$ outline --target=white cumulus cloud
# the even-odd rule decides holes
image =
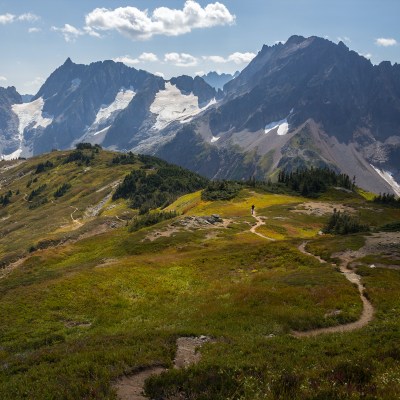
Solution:
[[[6,77],[2,76],[0,76],[0,82],[4,82],[8,80]]]
[[[117,57],[112,60],[116,62],[121,62],[129,66],[133,66],[138,64],[141,63],[150,62],[154,62],[158,61],[158,57],[154,53],[150,53],[144,52],[138,58],[134,58],[128,55]]]
[[[101,8],[97,8],[87,14],[85,19],[86,27],[98,32],[107,31],[116,31],[134,40],[145,40],[157,35],[176,36],[188,33],[197,28],[208,28],[216,26],[229,25],[235,22],[236,16],[231,13],[225,5],[219,2],[212,3],[207,5],[203,8],[200,4],[193,0],[187,0],[184,5],[183,9],[173,9],[166,7],[155,8],[151,14],[148,10],[141,10],[135,7],[130,6],[113,9]]]
[[[30,13],[25,13],[21,15],[16,18],[20,21],[29,22],[35,22],[39,20],[40,18],[40,17],[34,14]]]
[[[162,78],[166,77],[165,76],[164,73],[160,72],[156,72],[153,74]]]
[[[65,24],[64,27],[60,28],[54,26],[50,29],[56,32],[60,32],[63,36],[66,42],[71,42],[75,41],[78,37],[84,35],[85,33],[77,28],[69,24]]]
[[[346,43],[351,43],[351,39],[349,37],[345,36],[341,37],[337,37],[337,39],[340,43],[341,40],[343,43],[348,42]]]
[[[196,66],[198,62],[197,58],[189,54],[172,52],[173,53],[166,53],[164,57],[164,61],[179,67],[189,67]]]
[[[133,66],[139,63],[140,62],[139,59],[132,58],[131,56],[127,55],[123,56],[122,56],[114,58],[113,61],[117,62],[121,62],[129,66]]]
[[[27,22],[34,22],[39,21],[40,17],[32,13],[25,13],[18,16],[17,16],[13,14],[8,13],[0,15],[0,24],[5,24],[12,23],[16,21]]]
[[[393,46],[397,45],[397,43],[396,39],[392,38],[379,38],[375,40],[375,43],[376,45],[386,47]]]
[[[158,57],[154,53],[150,53],[144,52],[139,56],[139,60],[143,62],[154,62],[158,61]]]
[[[33,28],[29,28],[28,31],[30,33],[37,33],[41,31],[41,29],[36,27],[31,27]]]
[[[235,52],[225,58],[221,56],[214,55],[210,56],[204,56],[203,59],[216,63],[227,63],[232,62],[239,65],[240,64],[246,64],[250,62],[256,55],[255,53],[249,52],[242,53],[240,52]]]
[[[6,24],[14,22],[16,17],[15,15],[8,13],[6,14],[4,14],[0,15],[0,24]]]

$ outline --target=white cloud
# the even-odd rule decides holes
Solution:
[[[101,38],[101,35],[100,34],[89,27],[84,27],[83,30],[87,35],[94,37]]]
[[[138,8],[129,6],[125,7],[120,7],[115,9],[97,8],[85,16],[86,27],[96,31],[116,31],[134,40],[145,40],[150,38],[155,35],[177,36],[188,33],[197,28],[208,28],[216,26],[230,25],[235,22],[236,16],[231,13],[224,4],[217,2],[206,5],[204,8],[194,0],[187,0],[182,10],[174,9],[163,7],[156,8],[151,14],[146,10],[139,10]]]
[[[2,76],[0,76],[0,82],[4,82],[8,80],[6,77]]]
[[[203,56],[203,59],[208,60],[215,63],[224,63],[228,62],[228,60],[221,56]]]
[[[173,53],[166,53],[164,57],[164,61],[172,64],[179,67],[189,67],[196,66],[198,62],[197,58],[189,54],[172,52]]]
[[[34,14],[30,13],[25,13],[18,16],[17,16],[13,14],[8,13],[0,15],[0,24],[5,24],[12,23],[16,21],[27,22],[34,22],[39,21],[40,17]]]
[[[204,56],[203,59],[216,63],[227,63],[232,62],[238,65],[241,64],[246,64],[250,62],[256,55],[255,53],[247,52],[243,53],[239,52],[235,52],[225,58],[221,56]]]
[[[393,46],[397,45],[397,43],[396,39],[392,38],[379,38],[375,40],[375,43],[376,45],[386,47]]]
[[[158,57],[154,53],[150,53],[144,52],[139,56],[139,60],[143,62],[154,62],[158,61]]]
[[[197,76],[201,76],[200,77],[206,74],[205,73],[202,69],[201,71],[199,71],[195,72],[196,77]]]
[[[228,57],[229,61],[233,61],[236,64],[242,64],[249,63],[256,55],[255,53],[247,52],[245,53],[235,52]]]
[[[164,73],[160,72],[155,72],[154,75],[164,78],[165,77]]]
[[[29,22],[35,22],[39,20],[40,18],[40,17],[34,14],[30,13],[25,13],[21,15],[16,18],[20,21]]]
[[[369,60],[372,58],[372,54],[371,53],[367,53],[363,54],[364,53],[360,53],[358,54]]]
[[[343,37],[337,37],[337,40],[340,42],[341,41],[345,43],[345,42],[350,43],[351,43],[351,39],[349,37],[345,36]]]
[[[32,27],[33,28],[29,28],[28,31],[30,33],[37,33],[41,31],[41,30],[40,28]]]
[[[12,14],[8,13],[6,14],[0,15],[0,24],[6,24],[14,22],[16,17]]]
[[[113,61],[117,62],[121,62],[129,66],[132,66],[137,64],[140,63],[139,59],[135,59],[129,56],[130,55],[124,55],[126,56],[122,56],[114,58]]]
[[[127,55],[118,57],[113,59],[113,61],[117,62],[121,62],[129,66],[133,66],[140,63],[150,62],[154,62],[158,61],[158,56],[153,53],[148,53],[144,52],[137,58],[132,58],[131,56]]]
[[[78,37],[83,35],[86,34],[82,31],[69,24],[65,24],[64,27],[60,28],[53,26],[51,29],[52,31],[59,32],[63,35],[66,42],[71,42],[75,41]]]

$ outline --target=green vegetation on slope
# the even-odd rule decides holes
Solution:
[[[122,198],[130,200],[132,208],[140,209],[141,214],[151,210],[159,207],[164,208],[176,200],[180,196],[204,188],[208,180],[194,173],[177,166],[169,164],[159,159],[149,156],[138,156],[139,160],[144,163],[142,169],[132,171],[117,188],[113,196],[113,201]]]
[[[184,215],[175,217],[174,224],[169,219],[130,233],[126,223],[138,216],[124,199],[111,201],[114,186],[133,170],[154,174],[158,167],[151,168],[151,159],[135,157],[135,164],[113,163],[115,154],[99,150],[87,166],[79,162],[63,163],[71,152],[57,152],[20,163],[5,171],[12,163],[0,164],[0,177],[3,193],[12,190],[11,203],[0,209],[0,254],[4,261],[32,243],[42,249],[31,254],[12,270],[0,270],[0,399],[117,399],[112,383],[120,376],[153,364],[172,366],[178,336],[209,335],[217,340],[202,347],[202,360],[197,366],[177,371],[172,369],[147,381],[146,390],[157,399],[170,394],[178,398],[225,400],[289,399],[393,399],[400,390],[399,354],[400,324],[398,320],[400,277],[397,269],[369,268],[366,259],[357,260],[368,295],[376,310],[374,321],[360,331],[302,339],[291,337],[291,331],[330,326],[357,320],[363,308],[358,292],[331,263],[322,264],[296,249],[303,239],[309,240],[307,250],[330,261],[336,252],[361,248],[366,241],[361,234],[337,236],[317,235],[329,218],[329,207],[347,206],[356,209],[362,224],[370,220],[373,227],[400,220],[400,210],[366,202],[349,194],[330,192],[329,199],[320,198],[318,204],[303,197],[269,193],[257,187],[243,187],[232,199],[204,200],[199,191],[181,196],[164,211]],[[219,214],[228,226],[193,227],[176,224],[181,218]],[[50,199],[48,203],[30,211],[26,200],[29,192],[45,184],[47,188],[40,194]],[[255,221],[249,214],[252,203],[256,206],[257,215],[265,218],[259,232],[279,240],[273,243],[248,232]],[[39,163],[45,163],[48,158],[55,166],[39,175],[28,192],[26,187]],[[66,182],[72,186],[63,196],[54,199],[53,192]],[[385,263],[396,262],[386,248]],[[145,222],[153,213],[140,217]]]

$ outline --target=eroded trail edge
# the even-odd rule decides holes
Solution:
[[[120,400],[145,400],[149,398],[144,395],[144,385],[146,380],[153,375],[159,375],[167,369],[159,365],[154,365],[139,371],[131,375],[123,377],[117,381],[114,387]],[[201,354],[197,350],[206,343],[212,341],[211,337],[203,336],[198,337],[181,337],[177,339],[177,350],[174,361],[174,368],[177,369],[186,368],[199,362],[201,358]]]
[[[322,334],[350,332],[359,329],[367,325],[373,319],[374,309],[371,303],[366,297],[364,293],[365,288],[361,281],[361,277],[349,268],[348,267],[352,259],[347,252],[336,255],[341,259],[340,270],[349,281],[357,286],[363,306],[363,310],[361,316],[357,321],[350,323],[324,328],[315,329],[307,331],[295,331],[291,333],[296,337],[310,337]],[[321,258],[310,253],[305,250],[307,242],[303,242],[298,248],[302,253],[314,257],[321,263],[326,263]]]

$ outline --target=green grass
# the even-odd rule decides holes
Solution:
[[[98,190],[122,178],[132,165],[108,166],[114,154],[101,151],[87,172],[73,162],[57,167],[57,153],[40,157],[41,163],[51,159],[55,168],[40,174],[35,187],[47,182],[46,194],[51,194],[69,176],[72,188],[56,202],[44,205],[31,213],[23,202],[30,171],[38,163],[38,159],[25,162],[11,171],[13,192],[17,186],[21,191],[1,213],[10,216],[1,228],[0,248],[2,259],[26,252],[28,245],[66,236],[74,239],[61,246],[36,251],[0,282],[0,399],[117,399],[112,384],[119,376],[153,364],[171,367],[176,349],[176,338],[185,335],[210,335],[217,341],[203,346],[201,363],[186,370],[171,370],[148,381],[145,389],[156,398],[183,395],[190,399],[231,400],[284,399],[394,399],[400,391],[400,324],[398,318],[400,310],[400,271],[367,267],[380,257],[383,264],[396,265],[397,261],[388,254],[365,257],[359,269],[368,296],[376,310],[374,321],[362,330],[343,334],[325,335],[299,340],[290,335],[292,331],[331,326],[357,320],[363,308],[356,288],[329,263],[321,264],[314,258],[300,253],[297,247],[304,239],[308,240],[307,250],[331,261],[334,253],[348,249],[358,250],[366,242],[362,234],[338,237],[316,235],[328,218],[290,212],[295,205],[311,200],[293,196],[275,195],[243,189],[233,201],[202,202],[199,192],[183,196],[166,209],[185,216],[218,214],[232,221],[228,228],[182,230],[169,237],[161,237],[154,241],[146,240],[147,235],[169,228],[170,220],[132,233],[123,225],[86,239],[81,235],[122,217],[128,219],[137,214],[122,201],[106,203],[100,216],[83,219],[84,210],[104,199],[111,189]],[[375,218],[376,209],[361,199],[350,196],[341,200],[356,208],[363,218],[374,218],[381,224],[399,215],[391,209],[385,209]],[[265,216],[266,225],[259,228],[260,233],[276,236],[277,242],[270,242],[248,232],[255,220],[249,214],[253,203],[259,216]],[[79,208],[73,217],[81,219],[82,225],[72,224],[70,205]],[[27,173],[17,180],[21,170]]]

